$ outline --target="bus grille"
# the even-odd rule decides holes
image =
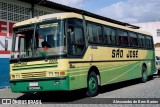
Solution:
[[[21,73],[21,78],[37,78],[46,77],[46,71],[41,71],[43,72],[31,72],[25,73]]]

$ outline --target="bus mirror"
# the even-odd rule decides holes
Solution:
[[[5,51],[9,50],[8,49],[8,40],[5,40]]]
[[[6,52],[8,50],[9,42],[11,41],[11,37],[6,36],[5,39],[5,45],[4,43],[5,46],[4,47]]]

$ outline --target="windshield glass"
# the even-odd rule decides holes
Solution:
[[[55,55],[61,55],[66,53],[65,44],[65,37],[63,31],[63,21],[51,21],[49,22],[44,22],[40,23],[30,26],[25,27],[21,27],[14,29],[13,43],[12,54],[12,58],[37,57],[43,57]]]

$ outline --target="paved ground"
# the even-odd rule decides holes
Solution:
[[[50,105],[48,104],[56,104],[53,106],[63,106],[62,104],[70,103],[74,103],[79,105],[77,106],[83,106],[79,104],[82,104],[103,103],[102,100],[106,100],[104,98],[145,98],[160,98],[160,78],[156,76],[155,76],[153,80],[150,80],[145,83],[141,83],[137,80],[134,80],[111,85],[103,86],[100,91],[100,94],[94,98],[87,98],[85,95],[85,91],[83,90],[74,91],[70,92],[61,92],[43,93],[29,94],[13,93],[9,90],[11,89],[1,89],[0,92],[0,98],[14,98],[20,100],[32,100],[36,99],[38,100],[42,100],[42,103],[46,103],[49,105],[45,105],[45,107]],[[119,107],[123,106],[124,107],[130,106],[128,105],[123,104],[121,105],[116,105]],[[154,105],[149,105],[143,104],[145,105],[140,105],[145,107],[147,106],[150,107]],[[97,106],[95,105],[87,105],[88,107],[91,106]],[[139,104],[137,105],[129,105],[132,106],[139,106]],[[159,105],[157,104],[153,106],[155,106],[159,107]],[[111,107],[114,105],[112,104],[111,105],[107,105]],[[71,106],[67,104],[64,106]],[[103,104],[102,106],[104,106]]]

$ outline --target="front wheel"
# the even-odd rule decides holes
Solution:
[[[98,96],[99,91],[98,80],[97,75],[93,72],[91,72],[88,77],[87,84],[88,85],[87,96],[92,97],[96,96],[97,94]]]
[[[147,68],[143,66],[142,69],[142,76],[141,80],[144,84],[146,82],[148,78],[147,75]]]

